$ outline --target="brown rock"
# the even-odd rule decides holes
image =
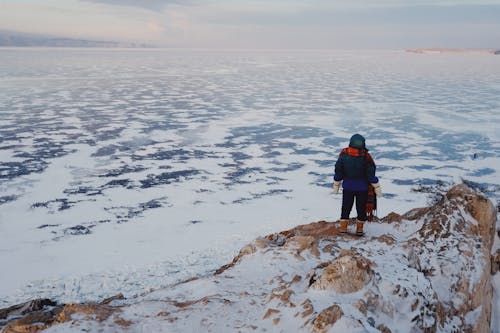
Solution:
[[[409,211],[402,216],[404,218],[410,220],[415,220],[419,219],[423,216],[430,211],[430,207],[425,207],[423,208],[416,208]]]
[[[312,254],[319,258],[320,254],[317,245],[316,239],[312,236],[293,236],[286,241],[285,247],[295,250],[297,255],[300,255],[304,250],[309,249]]]
[[[289,283],[290,286],[291,284],[300,282],[302,279],[303,278],[299,275],[295,275],[291,281]]]
[[[233,267],[240,261],[243,256],[255,253],[257,249],[256,250],[256,245],[252,244],[248,244],[241,249],[238,255],[234,257],[231,263],[227,264],[224,265],[220,267],[215,271],[214,275],[219,275],[226,271],[227,270]]]
[[[255,245],[251,244],[248,244],[241,249],[239,253],[239,257],[252,254],[256,252],[256,248]]]
[[[493,243],[496,223],[496,218],[497,212],[492,202],[481,194],[472,190],[471,188],[464,184],[460,184],[453,187],[447,192],[446,197],[450,200],[456,199],[466,203],[466,208],[479,223],[480,231],[483,238],[486,242],[485,246],[490,248]]]
[[[381,307],[380,300],[380,296],[372,291],[373,290],[370,290],[365,293],[364,298],[365,296],[365,306],[367,311],[374,312],[378,312]]]
[[[320,312],[313,322],[313,333],[325,333],[342,317],[344,313],[339,305],[334,305]]]
[[[436,252],[432,254],[439,258],[442,253],[446,254],[449,248],[455,244],[451,238],[460,240],[462,244],[460,257],[469,261],[469,265],[481,267],[482,271],[479,280],[472,281],[465,275],[452,276],[448,274],[453,291],[457,298],[463,299],[461,305],[457,308],[448,302],[437,302],[436,309],[436,319],[442,326],[445,317],[456,317],[464,319],[473,311],[480,310],[475,326],[463,327],[464,331],[483,332],[490,332],[491,304],[492,296],[491,273],[493,269],[491,260],[482,261],[481,257],[476,255],[471,250],[477,247],[483,253],[482,258],[490,258],[491,247],[494,239],[496,220],[496,210],[492,203],[480,193],[476,192],[463,183],[455,186],[448,191],[441,202],[431,208],[422,216],[424,223],[419,232],[422,241],[410,240],[414,247],[422,250],[419,251]],[[442,245],[437,249],[427,248],[426,240],[439,241]],[[442,269],[438,262],[429,269],[438,271]],[[469,220],[468,213],[478,222]],[[428,269],[422,273],[433,275]],[[477,243],[478,239],[481,243]]]
[[[274,314],[276,314],[280,313],[280,311],[276,309],[270,308],[269,308],[264,315],[263,319],[267,319],[268,318]]]
[[[165,317],[170,315],[170,312],[166,311],[162,311],[160,312],[155,316],[161,317]]]
[[[355,304],[354,302],[354,307],[359,310],[362,314],[366,316],[367,312],[367,305],[365,301],[360,299]]]
[[[486,267],[479,281],[475,285],[471,292],[463,293],[469,297],[463,307],[462,306],[459,310],[464,317],[470,312],[481,307],[481,314],[477,320],[475,325],[472,329],[473,332],[484,333],[490,333],[490,326],[492,306],[493,289],[491,283],[491,267]]]
[[[394,212],[390,212],[386,217],[382,219],[383,222],[388,223],[398,223],[402,221],[403,219],[404,218],[400,215]]]
[[[33,312],[42,310],[45,306],[56,306],[57,304],[49,299],[36,299],[31,301],[19,304],[6,308],[0,310],[0,319],[6,319],[11,316],[16,316],[25,315]]]
[[[92,319],[101,322],[109,318],[117,309],[106,305],[92,303],[87,304],[68,304],[63,307],[59,307],[46,311],[37,311],[10,323],[4,328],[4,333],[35,333],[45,329],[57,323],[63,323],[71,320],[71,316],[76,313],[81,313],[87,315],[85,319]]]
[[[395,244],[396,241],[393,236],[386,234],[385,234],[378,237],[372,237],[371,240],[374,240],[385,243],[390,246]]]
[[[238,257],[234,257],[233,261],[231,263],[227,264],[224,265],[220,267],[215,271],[214,275],[219,275],[226,271],[227,270],[233,267],[239,260],[239,258]]]
[[[100,304],[106,305],[111,303],[112,302],[116,300],[123,300],[125,299],[124,295],[120,293],[120,294],[115,295],[110,297],[103,300]]]
[[[326,262],[322,262],[317,265],[314,269],[323,269],[327,267],[331,264],[331,261],[324,261]]]
[[[411,307],[411,311],[415,311],[417,308],[419,304],[419,300],[417,299],[416,298]]]
[[[126,320],[122,318],[118,317],[114,319],[114,323],[119,326],[124,327],[130,327],[133,323],[132,321]]]
[[[337,223],[323,221],[319,221],[305,225],[301,225],[289,230],[283,231],[279,233],[271,234],[264,237],[256,239],[253,243],[242,248],[239,254],[233,258],[232,262],[222,266],[215,271],[214,275],[218,275],[233,267],[240,261],[243,256],[250,254],[255,253],[257,248],[274,247],[278,247],[295,242],[299,242],[298,246],[294,245],[299,250],[296,254],[297,258],[301,260],[304,258],[300,256],[300,253],[306,249],[309,249],[314,256],[319,257],[320,253],[317,246],[319,239],[338,235],[338,230]],[[305,248],[300,249],[303,245]],[[299,235],[301,237],[294,238]]]
[[[339,249],[338,244],[336,242],[332,242],[326,245],[322,248],[322,252],[327,253],[333,253],[337,250]]]
[[[61,306],[52,310],[46,311],[37,311],[27,315],[19,319],[13,321],[7,324],[2,332],[3,333],[36,333],[47,328],[51,326],[54,321],[54,318],[62,311]]]
[[[493,275],[500,271],[500,249],[498,249],[495,253],[491,255],[491,274]]]
[[[377,329],[383,333],[392,333],[392,332],[388,327],[383,324],[381,324],[377,326]]]
[[[199,299],[188,301],[178,302],[180,301],[173,301],[173,305],[179,308],[185,308],[195,304],[201,303],[202,304],[206,304],[210,301],[210,297],[206,296]]]
[[[258,248],[263,248],[267,247],[268,243],[265,239],[261,238],[257,238],[254,242],[255,246],[260,247]]]
[[[302,225],[287,231],[282,232],[281,234],[285,235],[289,238],[295,236],[311,236],[316,239],[335,236],[338,235],[338,230],[337,223],[333,222],[320,221],[304,225]]]
[[[314,308],[312,302],[308,299],[306,299],[301,305],[304,311],[301,313],[301,317],[304,318],[314,313]]]
[[[372,274],[370,267],[370,261],[359,255],[352,253],[344,253],[325,268],[321,275],[311,286],[311,288],[319,290],[333,290],[339,293],[350,293],[358,291],[366,285],[370,279]]]
[[[277,299],[280,300],[280,305],[288,306],[290,307],[294,307],[296,306],[290,299],[294,292],[293,290],[287,289],[287,285],[289,285],[288,282],[287,284],[283,284],[280,286],[276,288],[274,288],[269,297],[269,302],[273,300],[273,299]]]
[[[193,277],[186,279],[176,283],[171,286],[176,287],[183,284],[186,284],[193,281],[201,279],[198,277]]]
[[[71,316],[76,313],[85,314],[87,318],[91,318],[99,322],[107,320],[117,309],[107,305],[98,304],[94,303],[90,303],[86,304],[71,304],[65,305],[63,309],[56,318],[55,321],[59,323],[63,323],[71,320]]]

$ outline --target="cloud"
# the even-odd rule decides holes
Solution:
[[[149,22],[147,25],[147,30],[152,33],[156,34],[163,33],[166,31],[166,27],[162,24],[158,22]]]
[[[500,22],[500,5],[415,5],[378,7],[350,8],[327,5],[321,8],[316,7],[302,8],[291,8],[281,11],[272,11],[264,9],[240,11],[234,8],[228,11],[224,10],[205,14],[206,20],[213,24],[232,25],[253,25],[266,26],[271,25],[302,26],[306,25],[321,26],[355,25],[359,26],[396,24],[401,25],[408,25],[437,24],[496,23]]]
[[[494,5],[498,4],[498,0],[379,0],[375,1],[371,0],[316,0],[315,4],[329,4],[336,7],[357,8],[376,8],[399,7],[424,6],[449,6],[484,5]]]
[[[188,5],[193,4],[195,0],[79,0],[86,2],[98,3],[110,5],[124,6],[133,7],[137,7],[149,10],[156,11],[161,11],[165,7],[172,4],[181,5]]]

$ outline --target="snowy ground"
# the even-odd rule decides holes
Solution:
[[[364,135],[375,159],[385,195],[380,204],[379,217],[393,210],[400,213],[427,203],[428,195],[413,190],[439,182],[459,182],[463,177],[481,187],[496,204],[500,198],[500,130],[500,57],[481,55],[417,55],[394,51],[344,52],[256,52],[228,51],[0,49],[0,266],[2,270],[0,288],[0,307],[37,297],[50,297],[66,302],[99,299],[122,291],[127,297],[164,286],[187,277],[204,274],[229,261],[242,245],[259,236],[319,219],[337,220],[341,198],[331,193],[333,165],[341,148],[356,131]]]
[[[477,331],[482,319],[481,296],[472,295],[486,293],[482,278],[490,275],[485,266],[490,259],[484,252],[489,246],[482,237],[479,226],[488,221],[477,221],[468,212],[477,212],[477,206],[469,210],[475,200],[466,201],[465,196],[459,199],[445,200],[420,218],[389,223],[383,222],[368,223],[366,227],[367,235],[361,238],[348,235],[338,235],[335,223],[319,223],[257,240],[242,249],[235,265],[210,276],[185,282],[131,299],[113,301],[115,313],[108,317],[102,316],[100,322],[95,319],[107,311],[96,309],[96,316],[86,316],[83,311],[64,324],[50,327],[46,332],[99,331],[137,332],[327,332],[311,328],[324,327],[326,321],[321,315],[326,309],[336,305],[343,313],[329,332],[381,332],[385,326],[393,332],[417,332],[435,329],[438,333]],[[445,211],[454,211],[452,215],[443,217]],[[439,231],[435,225],[443,226]]]

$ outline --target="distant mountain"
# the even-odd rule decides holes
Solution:
[[[128,43],[110,41],[104,41],[70,38],[66,37],[35,34],[7,31],[0,31],[0,47],[10,46],[11,47],[102,47],[106,48],[125,47],[152,47],[144,44]]]

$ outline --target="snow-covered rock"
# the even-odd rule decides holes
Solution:
[[[40,324],[40,315],[29,327],[29,315],[9,322],[3,331],[7,333],[19,332],[21,328],[30,332],[106,331],[143,332],[385,332],[490,332],[492,301],[491,273],[497,271],[498,258],[490,255],[495,233],[496,211],[492,203],[483,196],[464,185],[457,185],[450,190],[439,203],[431,207],[413,210],[403,215],[390,214],[385,218],[366,225],[366,236],[361,238],[338,234],[337,223],[321,221],[263,237],[244,247],[231,263],[222,267],[212,276],[191,279],[164,289],[154,291],[133,299],[111,299],[99,304],[65,305],[48,305],[35,313],[47,313],[45,322]],[[4,319],[13,318],[13,313],[3,311]]]
[[[370,261],[352,251],[345,251],[345,253],[341,252],[337,258],[326,267],[318,278],[311,284],[311,288],[319,290],[333,290],[340,294],[353,293],[363,288],[368,283],[372,276],[372,271],[370,268]]]

